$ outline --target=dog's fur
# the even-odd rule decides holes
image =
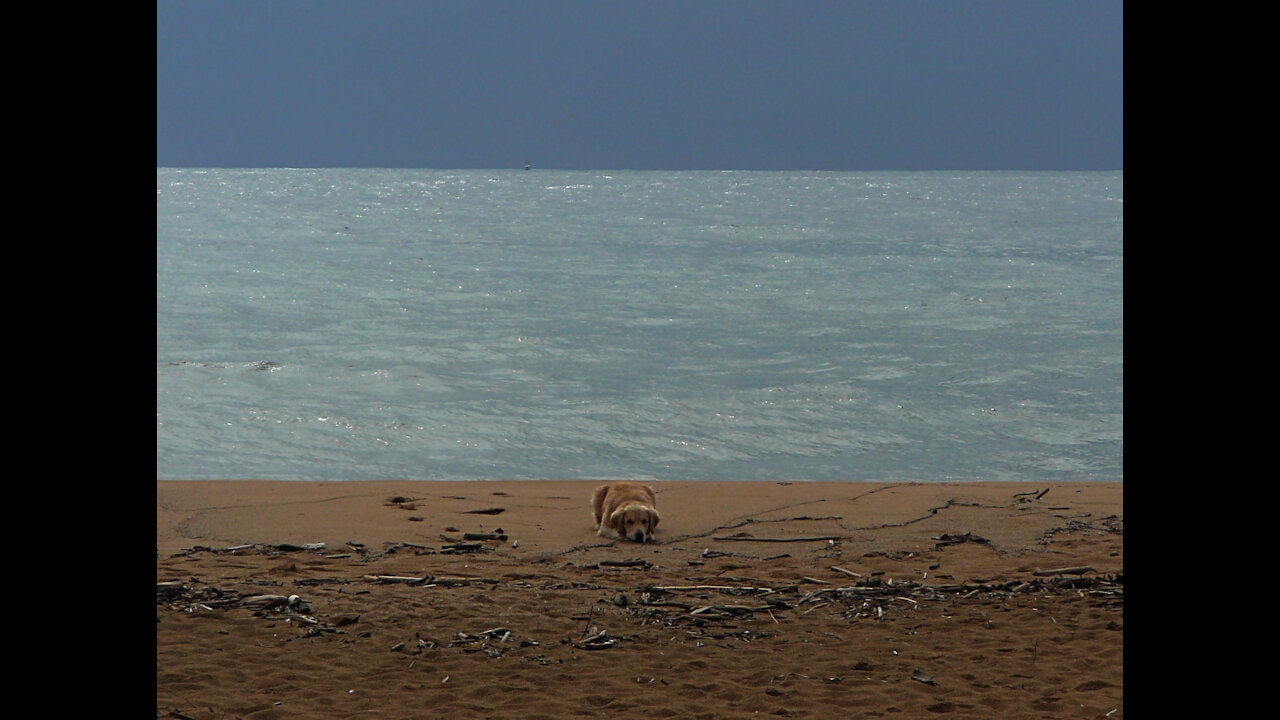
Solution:
[[[630,540],[641,543],[654,541],[653,533],[659,521],[654,490],[647,485],[629,481],[616,481],[599,486],[594,493],[592,502],[598,535],[609,538]]]

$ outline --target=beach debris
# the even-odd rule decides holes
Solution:
[[[728,541],[775,542],[795,542],[832,541],[843,539],[843,536],[834,535],[824,536],[775,537],[760,537],[752,536],[746,533],[736,533],[736,534],[725,536],[713,536],[713,540]]]
[[[175,552],[169,557],[186,557],[198,552],[210,552],[216,554],[236,554],[252,550],[256,550],[263,555],[275,555],[288,552],[313,551],[323,551],[327,545],[321,542],[299,544],[289,543],[270,544],[266,543],[243,544],[220,548],[198,545]]]
[[[640,559],[638,560],[606,560],[600,561],[599,565],[603,567],[639,567],[647,570],[654,565],[646,560]]]
[[[941,535],[930,538],[939,542],[935,544],[934,550],[949,546],[968,542],[972,542],[985,545],[990,545],[990,540],[968,531],[961,534],[954,534],[944,533]]]
[[[595,633],[590,636],[573,643],[574,647],[585,650],[597,650],[606,649],[612,647],[625,638],[611,635],[608,631],[601,630]]]
[[[570,563],[567,565],[586,570],[597,570],[602,568],[638,568],[647,570],[656,566],[648,561],[641,559],[636,560],[603,560],[598,562],[585,564],[579,564]]]
[[[285,596],[281,595],[268,594],[248,596],[239,598],[239,603],[244,606],[256,609],[267,609],[281,607],[298,607],[300,611],[309,614],[310,608],[300,604],[300,597],[296,595]]]
[[[1041,499],[1046,494],[1050,491],[1051,488],[1046,488],[1039,491],[1032,491],[1021,493],[1017,493],[1012,496],[1019,499],[1016,501],[1024,503]]]
[[[381,583],[401,583],[411,585],[417,585],[425,587],[461,587],[473,584],[495,584],[500,581],[492,578],[476,577],[439,576],[426,575],[421,577],[415,576],[380,575],[364,575],[365,580]]]
[[[306,628],[302,637],[312,637],[324,632],[342,632],[314,617],[312,608],[299,595],[263,594],[242,594],[235,591],[205,585],[193,579],[190,583],[179,581],[157,582],[157,603],[172,610],[190,613],[237,609],[251,610],[255,616],[273,620],[282,620]]]
[[[1094,532],[1100,534],[1123,534],[1123,518],[1113,514],[1094,520],[1082,519],[1089,517],[1087,513],[1079,517],[1068,519],[1066,525],[1050,529],[1043,532],[1039,540],[1040,544],[1047,545],[1053,541],[1053,536],[1058,533]]]
[[[537,646],[539,642],[531,640],[521,640],[516,643],[513,639],[513,631],[506,627],[496,627],[477,633],[457,632],[446,647],[462,647],[465,652],[481,652],[492,658],[500,658],[512,647],[522,647]]]
[[[495,515],[499,514],[505,511],[505,508],[501,507],[491,507],[491,508],[463,511],[463,514],[472,514]]]
[[[1061,575],[1082,575],[1086,573],[1096,571],[1092,566],[1076,566],[1074,567],[1069,567],[1046,570],[1036,570],[1031,574],[1038,577]]]
[[[413,503],[414,503],[425,498],[412,498],[400,495],[396,495],[386,499],[384,504],[388,506],[400,506],[405,508],[403,509],[414,509]]]
[[[858,579],[853,585],[820,587],[802,591],[800,583],[771,587],[751,585],[649,585],[639,587],[636,597],[625,609],[628,614],[642,618],[642,624],[656,622],[672,626],[699,625],[710,619],[726,619],[766,612],[776,621],[778,610],[797,610],[802,616],[827,607],[852,622],[861,619],[883,620],[892,612],[916,610],[927,602],[952,597],[965,600],[981,596],[985,601],[1013,594],[1072,592],[1097,599],[1102,606],[1123,604],[1123,573],[1102,576],[1017,578],[999,582],[985,581],[939,584],[926,584],[911,580],[883,579],[878,571],[875,576]],[[760,604],[707,602],[711,593],[750,598]],[[698,594],[696,600],[683,598],[687,594]]]
[[[422,584],[426,584],[432,580],[432,576],[426,576],[422,577],[412,576],[376,575],[366,575],[365,578],[371,580],[383,583],[401,583],[413,585]]]
[[[925,684],[936,686],[939,684],[934,677],[926,674],[918,669],[914,669],[911,676],[911,679]]]

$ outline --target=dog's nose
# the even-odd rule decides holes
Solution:
[[[643,542],[645,538],[644,532],[639,530],[635,532],[633,537],[635,542]]]

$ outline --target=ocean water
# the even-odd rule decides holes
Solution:
[[[345,169],[157,169],[157,477],[161,479],[566,479],[919,481],[1123,481],[1123,172],[716,172]]]

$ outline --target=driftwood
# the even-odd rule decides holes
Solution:
[[[325,543],[320,542],[314,543],[307,543],[299,545],[290,543],[283,543],[265,546],[284,552],[291,552],[305,550],[321,550],[325,548]]]
[[[918,669],[914,669],[911,676],[911,679],[930,685],[938,685],[938,684],[935,678],[924,673]]]
[[[497,579],[479,577],[475,578],[467,577],[425,576],[421,577],[411,576],[377,575],[366,575],[364,579],[382,583],[399,583],[429,587],[441,586],[446,587],[459,587],[473,584],[495,584],[499,582]]]
[[[414,576],[375,575],[374,575],[366,575],[364,579],[385,583],[423,584],[431,580],[431,576],[418,577]]]
[[[1021,500],[1018,502],[1028,502],[1038,500],[1050,491],[1051,488],[1045,488],[1044,490],[1036,491],[1032,491],[1021,493],[1017,493],[1012,496],[1016,498],[1028,496],[1035,496],[1029,500]]]
[[[288,543],[271,544],[263,543],[235,545],[221,548],[199,545],[183,549],[169,557],[179,557],[188,556],[196,552],[211,552],[216,554],[233,553],[257,549],[260,553],[269,555],[284,552],[295,552],[307,550],[316,551],[323,550],[327,545],[322,542],[298,544]]]
[[[990,540],[967,531],[965,533],[956,535],[956,534],[943,533],[942,535],[930,538],[939,542],[935,544],[935,550],[952,545],[968,542],[972,542],[985,545],[990,545]]]
[[[623,560],[619,561],[611,560],[604,560],[599,563],[600,566],[611,567],[640,567],[647,568],[652,567],[652,563],[645,560]]]
[[[646,589],[651,591],[664,592],[699,591],[709,590],[740,593],[771,592],[773,589],[762,587],[719,585],[692,585],[688,586],[651,586]]]
[[[179,581],[157,582],[157,603],[170,609],[190,613],[237,609],[251,610],[255,616],[276,620],[283,620],[308,628],[301,637],[311,637],[324,632],[339,632],[314,616],[311,608],[299,595],[256,594],[243,595],[233,591],[210,586],[197,587],[195,583],[189,585]]]
[[[620,640],[624,640],[625,638],[614,636],[606,631],[600,631],[590,636],[573,643],[574,647],[586,650],[595,650],[606,649],[615,646]]]
[[[748,536],[715,536],[711,538],[720,541],[762,542],[804,542],[827,541],[836,541],[843,536],[811,536],[791,538],[759,538]]]
[[[696,615],[708,612],[716,612],[732,614],[752,613],[759,611],[768,611],[772,608],[769,604],[755,606],[741,605],[727,605],[711,605],[698,607],[690,611],[690,615]]]
[[[454,647],[463,646],[464,652],[482,652],[492,658],[499,658],[515,644],[511,642],[514,632],[508,627],[497,627],[474,634],[459,632],[455,633],[455,639],[445,647]],[[422,647],[437,647],[433,640],[429,643],[422,641],[419,637],[419,653]],[[535,641],[527,640],[522,640],[517,644],[521,647],[539,644]]]
[[[659,622],[671,626],[701,625],[710,620],[767,612],[774,621],[779,621],[775,611],[795,610],[804,616],[820,608],[839,613],[849,620],[864,618],[880,620],[886,617],[889,611],[918,608],[923,602],[953,598],[964,600],[981,597],[985,600],[1017,594],[1072,592],[1079,595],[1098,599],[1101,606],[1123,603],[1123,577],[1121,573],[1100,577],[1083,577],[1041,579],[1051,573],[1043,571],[1044,575],[998,582],[977,581],[932,585],[909,580],[882,579],[874,576],[858,580],[854,585],[825,587],[804,591],[799,590],[800,584],[774,587],[720,585],[656,586],[641,587],[638,601],[621,604],[627,613],[643,618],[642,623]],[[705,594],[698,603],[672,597],[691,592],[750,596],[759,604],[719,604],[706,602]],[[1064,568],[1050,574],[1058,575],[1063,570],[1079,571],[1086,568]]]
[[[498,579],[479,577],[451,577],[442,576],[431,579],[426,586],[462,587],[473,584],[498,584]]]
[[[1060,575],[1082,575],[1086,573],[1095,571],[1094,567],[1086,566],[1076,566],[1046,570],[1037,570],[1031,573],[1033,576],[1040,577]]]

